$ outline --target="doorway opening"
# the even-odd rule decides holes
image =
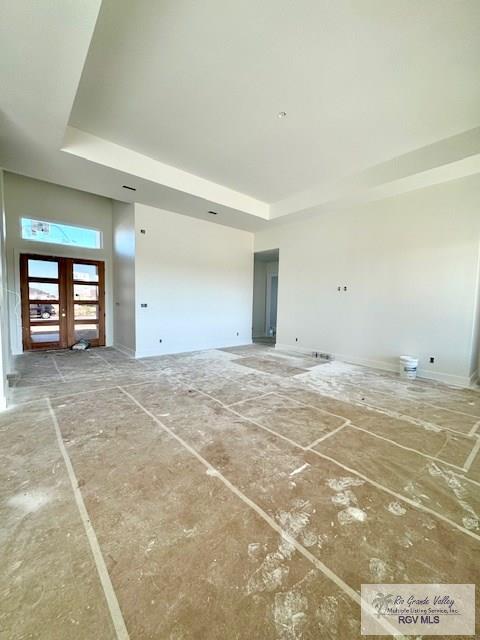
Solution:
[[[254,274],[253,303],[252,342],[275,345],[276,341],[277,327],[277,319],[279,272],[279,250],[276,249],[267,251],[254,253]]]
[[[32,254],[20,254],[20,276],[22,311],[22,337],[24,350],[55,349],[65,349],[70,347],[82,338],[88,340],[92,347],[105,346],[105,304],[104,263],[100,261],[87,260]]]

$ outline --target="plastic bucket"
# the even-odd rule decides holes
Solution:
[[[410,356],[400,356],[400,377],[410,379],[415,379],[417,375],[418,359],[414,358]]]

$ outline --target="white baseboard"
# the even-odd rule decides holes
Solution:
[[[472,376],[460,376],[443,372],[435,372],[419,368],[417,372],[418,377],[438,381],[452,386],[467,387],[471,386],[472,382]],[[398,371],[398,364],[389,362],[367,359],[345,354],[331,354],[333,360],[369,367],[376,369],[397,373]],[[296,346],[276,343],[275,348],[286,351],[292,351],[304,355],[310,355],[314,352],[322,352],[331,353],[327,350],[317,349],[307,349]]]
[[[465,388],[470,386],[470,377],[466,376],[460,376],[451,374],[444,372],[433,372],[429,370],[426,370],[419,368],[417,372],[419,378],[429,379],[447,384],[447,385]]]
[[[114,349],[130,357],[135,358],[135,352],[131,349],[117,343],[115,343],[112,345]]]
[[[227,344],[209,345],[197,346],[188,348],[184,347],[180,347],[169,349],[150,351],[152,352],[136,352],[134,357],[138,359],[139,358],[158,357],[166,355],[172,355],[182,353],[189,353],[201,351],[221,349],[240,346],[244,346],[253,344],[251,339],[246,342],[244,341]]]

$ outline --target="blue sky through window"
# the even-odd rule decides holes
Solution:
[[[26,218],[22,218],[21,221],[23,239],[52,244],[59,244],[86,248],[97,249],[101,248],[101,232],[96,230],[68,225],[62,223]]]

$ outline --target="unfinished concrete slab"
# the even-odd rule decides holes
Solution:
[[[27,354],[19,359],[12,396],[17,405],[0,416],[0,433],[5,460],[0,506],[5,550],[0,579],[2,626],[8,638],[188,639],[262,638],[287,640],[360,638],[359,590],[363,582],[476,583],[480,558],[480,438],[474,422],[467,432],[464,418],[476,411],[478,391],[455,389],[427,381],[403,382],[398,377],[361,368],[317,363],[264,346],[253,346],[133,360],[111,349]],[[355,385],[389,397],[390,408],[368,404],[350,391]],[[417,398],[434,409],[425,419]],[[448,411],[451,418],[446,426],[438,409]]]

